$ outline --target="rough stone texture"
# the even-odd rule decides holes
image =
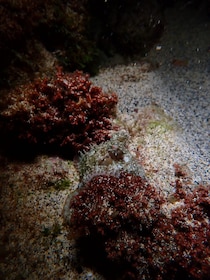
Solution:
[[[78,168],[80,176],[80,185],[84,184],[92,178],[97,175],[119,175],[120,172],[125,171],[137,175],[141,176],[143,179],[145,176],[144,169],[130,152],[128,147],[129,143],[129,135],[126,130],[122,130],[117,133],[113,133],[111,139],[105,142],[98,145],[92,145],[89,152],[80,153],[78,164]]]
[[[54,73],[55,64],[61,65],[69,71],[82,70],[95,74],[98,70],[98,66],[103,60],[103,52],[108,53],[116,52],[127,53],[140,53],[149,47],[154,40],[159,37],[162,29],[162,17],[156,0],[145,1],[141,1],[140,6],[136,0],[128,1],[87,1],[89,0],[76,1],[54,0],[56,1],[14,0],[1,0],[0,13],[0,43],[1,73],[0,85],[10,87],[16,83],[22,83],[26,80],[32,80],[39,73],[45,72]],[[51,67],[45,62],[51,57]]]
[[[156,0],[148,1],[127,0],[125,1],[97,1],[91,0],[93,18],[92,21],[95,39],[106,54],[110,54],[114,52],[131,55],[136,53],[143,54],[148,50],[157,38],[159,38],[162,32],[164,23],[162,11]]]

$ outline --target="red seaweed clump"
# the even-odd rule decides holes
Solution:
[[[191,194],[186,193],[180,182],[177,180],[177,190],[174,194],[174,199],[172,203],[162,197],[160,193],[144,179],[133,174],[122,172],[118,177],[107,175],[98,175],[93,178],[73,196],[71,196],[66,204],[64,211],[65,216],[70,226],[71,230],[78,240],[89,237],[93,242],[89,254],[90,258],[94,245],[94,239],[98,250],[103,251],[107,261],[119,269],[119,273],[118,277],[111,275],[117,279],[159,279],[203,279],[207,279],[210,274],[210,250],[209,246],[210,232],[209,216],[210,204],[208,189],[204,186],[196,187]]]
[[[40,79],[32,83],[15,89],[8,97],[7,106],[0,115],[0,121],[1,134],[14,143],[20,142],[44,147],[67,148],[73,154],[80,150],[87,149],[90,144],[95,143],[99,143],[109,139],[110,130],[112,129],[111,117],[115,114],[115,110],[118,99],[115,93],[109,94],[103,93],[101,88],[92,85],[88,75],[78,71],[71,73],[64,73],[59,68],[55,78],[46,78]]]

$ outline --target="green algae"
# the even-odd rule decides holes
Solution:
[[[63,190],[67,189],[71,186],[72,182],[67,178],[63,178],[65,179],[61,179],[56,182],[55,181],[54,188],[57,190]]]
[[[148,125],[147,127],[147,131],[148,133],[152,133],[155,131],[153,130],[158,130],[158,131],[160,134],[165,133],[168,131],[174,130],[172,129],[174,128],[170,120],[168,121],[164,119],[162,120],[151,120]]]

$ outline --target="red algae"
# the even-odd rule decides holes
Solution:
[[[177,279],[180,277],[187,279],[207,279],[210,272],[210,266],[209,259],[210,251],[209,247],[210,231],[209,217],[210,201],[208,188],[203,186],[195,187],[194,191],[190,194],[186,193],[181,182],[177,180],[175,196],[176,200],[173,205],[166,201],[160,193],[144,179],[139,176],[125,172],[121,172],[120,176],[104,175],[95,176],[72,196],[68,205],[69,209],[69,225],[74,236],[78,238],[90,236],[93,240],[101,240],[100,245],[100,250],[104,251],[107,259],[117,265],[121,264],[121,279]]]
[[[89,144],[102,142],[109,139],[109,133],[112,128],[111,118],[115,113],[115,109],[118,99],[115,93],[109,94],[103,93],[102,89],[96,86],[92,85],[88,75],[78,71],[71,73],[65,73],[59,68],[54,78],[45,78],[37,80],[33,83],[16,88],[9,95],[7,99],[8,105],[1,114],[1,121],[0,126],[2,133],[6,139],[10,139],[14,143],[20,142],[28,144],[46,146],[52,146],[58,149],[64,147],[70,149],[72,154],[76,154],[79,150],[88,149]]]

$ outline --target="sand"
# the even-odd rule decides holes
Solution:
[[[174,120],[180,130],[177,129],[177,138],[174,142],[179,142],[174,144],[180,146],[180,155],[174,155],[174,161],[189,165],[189,168],[192,170],[194,182],[201,183],[209,183],[210,176],[209,171],[210,132],[209,128],[210,116],[210,54],[209,50],[210,40],[210,22],[201,14],[194,11],[186,11],[184,8],[177,11],[171,10],[167,15],[167,25],[163,37],[143,59],[135,61],[127,65],[118,65],[114,67],[106,69],[102,69],[100,74],[92,80],[106,90],[117,92],[119,99],[119,111],[123,114],[129,114],[128,118],[137,118],[139,112],[144,110],[146,106],[155,105],[163,110],[166,115]],[[167,142],[165,147],[167,150]]]

